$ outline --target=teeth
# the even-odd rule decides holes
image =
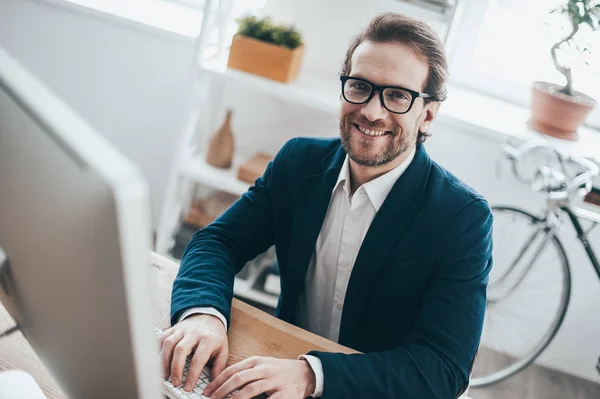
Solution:
[[[381,136],[385,134],[385,131],[378,131],[374,130],[366,129],[361,126],[358,126],[359,130],[363,133],[367,135],[374,136]]]

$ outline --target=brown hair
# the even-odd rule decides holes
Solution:
[[[440,39],[430,26],[425,23],[418,21],[398,13],[387,12],[378,15],[370,22],[366,29],[353,39],[347,51],[342,67],[342,75],[349,75],[351,71],[351,65],[352,57],[357,47],[365,41],[380,42],[398,42],[409,46],[418,56],[429,64],[429,73],[424,92],[432,95],[434,99],[423,99],[427,102],[432,101],[443,101],[447,98],[446,80],[448,76],[448,64],[444,47]],[[419,131],[418,138],[419,143],[424,142],[429,135]]]

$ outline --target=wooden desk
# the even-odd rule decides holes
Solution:
[[[294,358],[311,350],[321,350],[333,352],[355,353],[355,351],[301,329],[269,315],[238,300],[234,299],[232,306],[231,325],[228,335],[230,352],[229,365],[254,355],[269,356],[283,358]],[[18,332],[0,341],[0,371],[15,369],[24,370],[32,375],[49,399],[65,399],[66,395],[61,390],[23,336]],[[151,253],[151,263],[158,293],[152,299],[156,314],[156,323],[162,329],[170,326],[170,300],[172,285],[178,269],[177,264],[155,253]],[[4,308],[0,304],[0,332],[10,328],[15,324]]]

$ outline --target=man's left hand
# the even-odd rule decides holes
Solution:
[[[304,360],[293,360],[264,357],[251,357],[227,368],[205,388],[204,395],[214,399],[222,399],[234,391],[239,390],[235,395],[235,399],[250,399],[265,393],[272,399],[303,399],[309,397],[315,390],[315,376],[308,362]]]

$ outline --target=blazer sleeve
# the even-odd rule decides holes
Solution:
[[[224,315],[229,327],[234,278],[244,265],[274,244],[272,205],[272,178],[275,168],[281,168],[292,144],[291,140],[280,151],[275,158],[268,166],[263,176],[256,180],[255,184],[221,216],[211,224],[196,233],[184,252],[179,271],[173,285],[171,308],[171,323],[175,324],[186,309],[197,307],[212,307]]]
[[[474,199],[459,212],[440,250],[439,256],[410,344],[391,350],[373,353],[348,355],[339,353],[313,352],[308,353],[321,358],[324,374],[324,384],[323,399],[362,398],[442,399],[457,398],[468,386],[469,376],[481,336],[486,303],[486,287],[492,263],[492,214],[487,202],[481,199]]]

